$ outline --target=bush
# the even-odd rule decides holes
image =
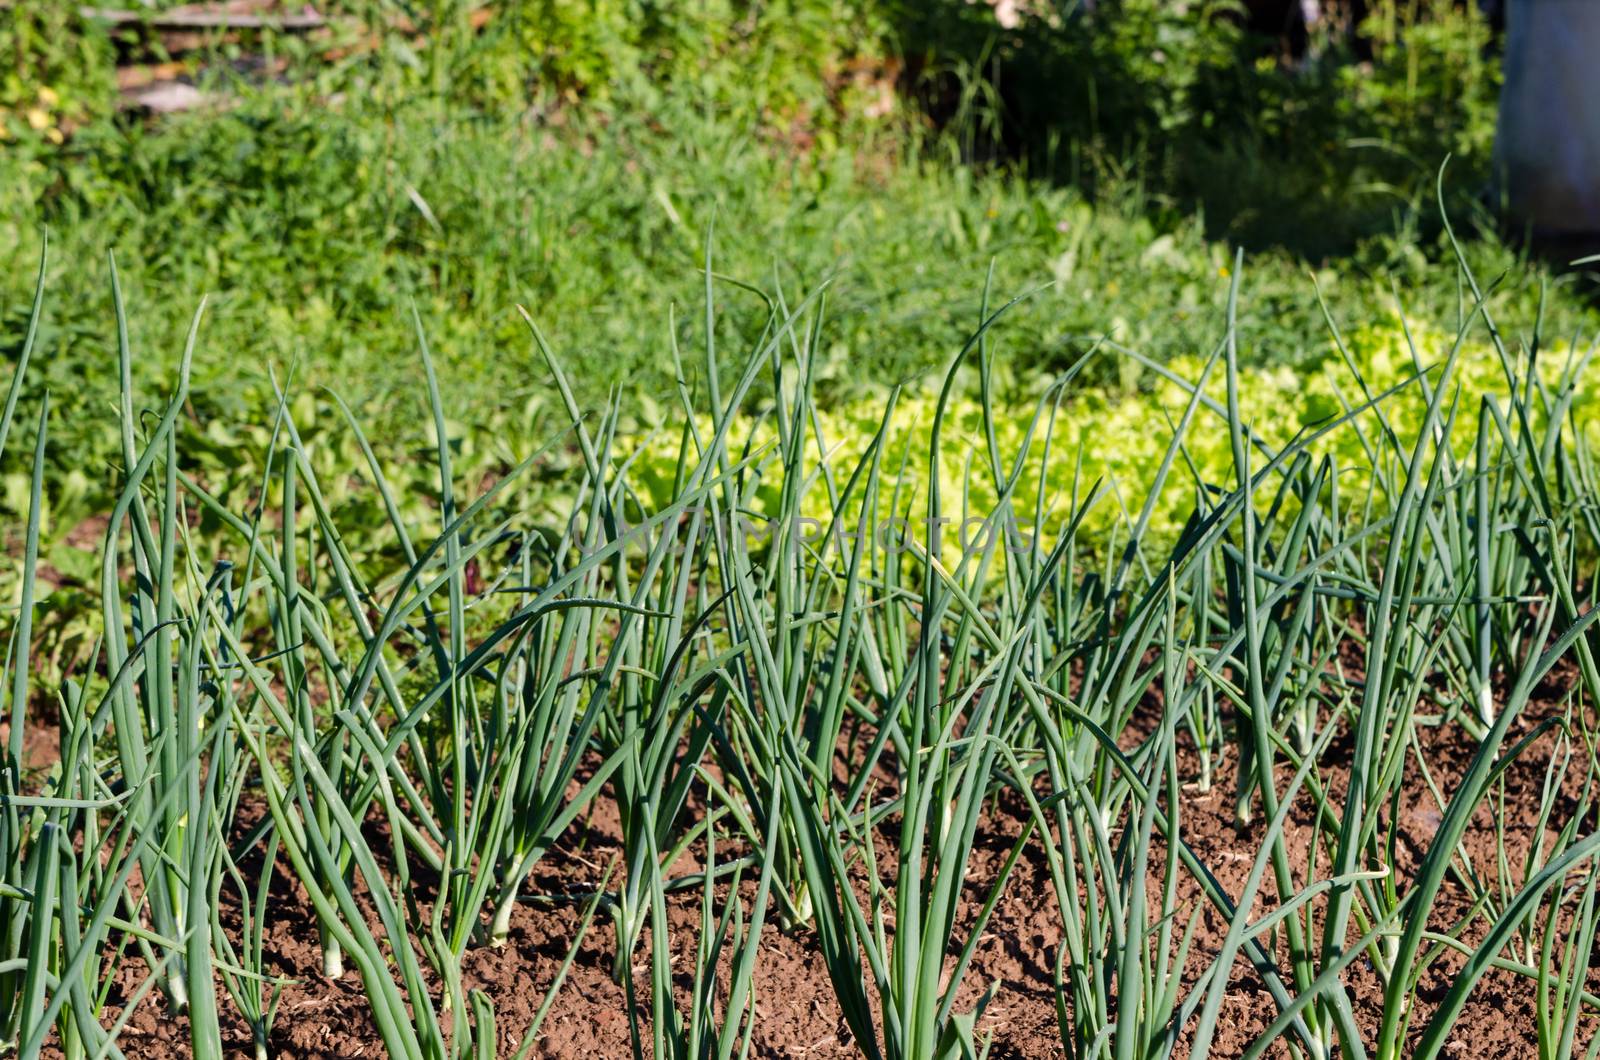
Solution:
[[[0,141],[41,139],[59,145],[70,130],[110,111],[113,87],[109,39],[79,17],[75,3],[9,3],[0,22],[0,124]]]
[[[1313,257],[1346,250],[1362,238],[1431,216],[1434,175],[1449,153],[1454,209],[1471,200],[1488,174],[1500,74],[1487,21],[1475,8],[1442,0],[1375,4],[1353,34],[1331,21],[1322,25],[1299,56],[1287,53],[1284,38],[1250,32],[1244,6],[1232,0],[1104,0],[1091,4],[1022,5],[1014,26],[1003,26],[989,5],[952,1],[900,6],[899,27],[921,76],[924,98],[936,118],[955,124],[958,141],[993,140],[967,152],[1022,158],[1033,173],[1093,188],[1135,174],[1150,191],[1201,206],[1211,232],[1253,244],[1284,244]]]

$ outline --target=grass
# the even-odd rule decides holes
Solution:
[[[1594,920],[1592,657],[1595,467],[1575,407],[1589,355],[1576,350],[1552,381],[1535,371],[1543,332],[1510,341],[1463,254],[1459,329],[1416,349],[1406,378],[1377,390],[1351,359],[1344,411],[1277,443],[1241,415],[1246,329],[1238,258],[1211,346],[1154,467],[1107,542],[1082,531],[1112,492],[1081,474],[1024,502],[1017,487],[1057,461],[1083,467],[1083,446],[1060,443],[1064,400],[1085,383],[1086,355],[1041,396],[1017,441],[997,431],[1000,343],[1017,309],[980,297],[978,323],[949,363],[917,447],[890,445],[907,415],[891,390],[864,451],[839,461],[820,418],[829,293],[762,291],[768,315],[738,347],[719,324],[724,300],[757,291],[719,279],[706,258],[699,348],[670,347],[681,413],[670,490],[648,501],[623,424],[631,393],[588,413],[572,384],[571,357],[525,313],[524,328],[566,419],[482,496],[463,493],[425,323],[413,321],[420,403],[435,422],[427,516],[409,517],[378,458],[361,475],[389,517],[382,532],[346,533],[303,439],[356,425],[302,423],[290,392],[271,403],[254,504],[230,508],[189,460],[182,424],[209,323],[201,306],[156,412],[115,282],[119,385],[110,426],[121,448],[100,554],[95,647],[56,681],[33,658],[43,495],[58,407],[27,397],[51,300],[43,264],[0,438],[18,409],[34,426],[18,612],[11,639],[0,905],[0,1039],[20,1057],[118,1055],[109,986],[124,968],[143,978],[143,1002],[183,1014],[194,1056],[223,1055],[219,1012],[232,1005],[270,1056],[278,988],[261,949],[270,876],[292,877],[313,906],[327,975],[357,975],[384,1049],[396,1056],[491,1057],[503,1037],[491,998],[462,979],[469,950],[500,945],[526,879],[575,818],[610,800],[621,818],[622,874],[605,873],[565,961],[597,920],[613,930],[636,1056],[743,1056],[757,1033],[751,988],[765,930],[813,937],[854,1043],[867,1057],[969,1057],[986,1050],[982,1008],[957,1005],[975,944],[1024,851],[1044,860],[1061,937],[1053,976],[1062,1049],[1070,1056],[1207,1055],[1238,955],[1263,982],[1277,1018],[1247,1054],[1439,1056],[1479,978],[1491,970],[1523,977],[1550,1006],[1535,1035],[1541,1056],[1600,1049],[1582,939]],[[1473,859],[1463,839],[1542,735],[1554,741],[1539,802],[1544,837],[1515,868],[1500,813],[1492,863]],[[1248,880],[1230,892],[1187,841],[1184,787],[1231,771]],[[975,900],[963,885],[976,839],[1005,796],[1022,808],[1004,868]],[[1395,876],[1395,799],[1422,786],[1441,820],[1403,882]],[[667,895],[687,888],[701,897],[692,966],[672,971]],[[56,703],[60,755],[43,776],[23,773],[22,749],[46,702]],[[1442,788],[1422,747],[1431,730],[1461,730],[1477,752]],[[500,502],[565,453],[540,525]],[[1491,348],[1505,378],[1499,396],[1462,391],[1463,350]],[[1194,502],[1175,540],[1149,530],[1168,480],[1187,480]],[[990,530],[954,557],[915,530],[971,517]],[[1214,476],[1186,458],[1192,440],[1222,431],[1231,462]],[[1379,977],[1382,1005],[1358,1019],[1350,994],[1359,961]],[[948,415],[963,388],[979,394],[979,421],[970,431]],[[1354,433],[1366,462],[1346,463],[1318,443]],[[1445,953],[1461,959],[1443,994],[1421,993]],[[799,521],[821,503],[824,548]],[[224,889],[244,912],[242,927],[223,922]],[[1414,396],[1423,412],[1402,423],[1389,410]],[[1554,695],[1544,682],[1559,663],[1574,677]],[[753,430],[752,403],[767,409],[776,433]],[[540,1022],[506,1031],[531,1050]],[[1309,807],[1311,828],[1288,829],[1293,807]],[[1196,929],[1209,906],[1222,937]]]
[[[95,125],[58,150],[7,154],[0,336],[14,357],[22,338],[42,232],[52,237],[51,309],[42,322],[35,390],[49,384],[66,414],[46,488],[63,515],[49,524],[59,536],[107,500],[96,472],[119,448],[97,411],[114,398],[109,373],[83,370],[109,356],[106,252],[115,250],[142,362],[169,372],[177,363],[193,306],[168,291],[208,292],[211,323],[195,355],[190,400],[218,474],[250,458],[238,426],[273,393],[271,370],[305,402],[334,382],[386,457],[418,445],[420,371],[409,363],[414,302],[449,382],[447,428],[461,438],[463,471],[506,461],[494,444],[558,413],[510,305],[519,302],[562,324],[564,346],[585,365],[572,384],[582,407],[597,408],[616,385],[632,393],[626,428],[647,427],[674,403],[667,344],[701,342],[695,305],[704,233],[715,228],[717,269],[768,286],[804,291],[832,276],[828,335],[815,374],[826,399],[881,398],[881,385],[937,378],[939,360],[970,328],[983,275],[993,262],[996,291],[1044,289],[1015,309],[996,354],[997,397],[1010,406],[1028,402],[1040,376],[1063,369],[1104,336],[1163,362],[1204,349],[1208,323],[1224,304],[1232,250],[1207,238],[1202,219],[1161,205],[1131,183],[1101,191],[1092,203],[1072,189],[947,165],[937,144],[908,147],[903,126],[871,123],[804,151],[763,129],[669,96],[642,111],[626,106],[505,117],[419,104],[384,112],[351,100],[330,110],[304,92],[253,96],[227,115],[187,117],[155,127]],[[1395,282],[1404,284],[1411,318],[1447,329],[1457,315],[1458,291],[1427,264],[1441,246],[1411,230],[1316,271],[1328,301],[1342,320],[1392,319]],[[1253,253],[1246,363],[1299,370],[1327,359],[1326,332],[1302,262],[1286,252]],[[1483,274],[1514,273],[1491,297],[1503,314],[1531,319],[1537,271],[1490,238],[1468,248]],[[1580,279],[1553,282],[1546,313],[1551,334],[1567,334],[1590,320]],[[759,297],[737,296],[718,320],[725,343],[747,336],[766,312]],[[1120,395],[1149,382],[1133,362],[1102,357],[1085,371]],[[6,495],[20,513],[26,468],[13,463]]]
[[[394,33],[387,3],[351,0],[330,6],[331,36],[217,38],[178,58],[208,87],[230,93],[227,109],[148,123],[111,114],[110,56],[162,58],[126,32],[115,40],[66,15],[32,15],[0,38],[43,82],[13,79],[0,92],[12,146],[0,160],[0,347],[15,359],[29,316],[32,267],[47,229],[56,248],[31,397],[48,384],[65,414],[50,455],[43,551],[58,569],[74,565],[63,536],[111,502],[99,472],[122,448],[99,411],[117,398],[108,371],[112,309],[104,256],[115,251],[142,364],[175,370],[198,292],[210,296],[210,325],[194,356],[190,408],[204,435],[185,446],[217,481],[251,461],[263,442],[241,426],[286,383],[302,403],[326,402],[317,387],[335,383],[397,475],[411,471],[428,415],[414,399],[425,383],[409,357],[416,306],[448,383],[447,421],[463,476],[498,473],[525,455],[500,444],[560,415],[511,305],[560,322],[579,405],[598,409],[615,386],[630,392],[623,433],[649,431],[676,403],[668,344],[697,345],[702,241],[714,229],[717,269],[770,289],[805,290],[830,280],[829,326],[816,377],[825,405],[872,405],[896,382],[936,389],[943,356],[968,334],[986,269],[997,291],[1041,290],[1013,310],[996,352],[994,398],[1010,410],[1030,405],[1041,382],[1107,337],[1160,363],[1202,355],[1225,301],[1235,236],[1251,249],[1252,293],[1242,310],[1248,368],[1304,371],[1328,360],[1328,341],[1308,268],[1340,320],[1391,321],[1398,282],[1411,320],[1448,331],[1460,311],[1446,244],[1429,204],[1437,159],[1454,154],[1452,204],[1476,231],[1465,250],[1482,276],[1512,275],[1489,295],[1499,314],[1529,320],[1547,275],[1546,331],[1563,336],[1593,325],[1587,276],[1551,276],[1496,239],[1494,218],[1471,204],[1482,187],[1495,79],[1482,20],[1439,2],[1377,9],[1361,30],[1372,68],[1358,78],[1335,28],[1293,78],[1231,20],[1201,18],[1137,0],[1092,18],[1034,19],[999,34],[985,5],[789,0],[762,11],[713,0],[636,19],[612,0],[576,12],[563,0],[496,5],[478,33],[460,0],[404,13],[415,34]],[[901,62],[936,114],[950,91],[961,101],[941,132],[905,104],[881,105]],[[1133,360],[1101,357],[1083,370],[1116,403],[1153,382]],[[255,50],[285,61],[288,84],[251,88],[216,68]],[[348,437],[317,439],[318,427],[343,415],[302,410],[312,450],[338,446],[322,477],[366,463]],[[729,349],[763,324],[761,298],[732,296],[717,321]],[[0,469],[8,511],[24,511],[28,469],[18,460]],[[964,164],[1021,136],[1016,166]],[[353,46],[353,26],[385,27],[382,50]],[[1086,87],[1060,65],[1101,71]],[[28,131],[41,107],[51,135]],[[1282,247],[1318,248],[1309,262]]]

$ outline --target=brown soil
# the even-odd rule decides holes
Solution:
[[[1062,1057],[1051,977],[1061,922],[1044,860],[1034,844],[1026,851],[979,945],[962,992],[965,1006],[995,980],[1000,986],[978,1027],[993,1036],[992,1058]],[[267,972],[288,978],[270,1040],[277,1057],[345,1058],[383,1055],[358,977],[352,971],[335,982],[321,977],[316,927],[303,891],[281,867],[275,878],[265,947]],[[757,1016],[752,1055],[763,1057],[842,1057],[860,1055],[835,1003],[819,951],[807,929],[784,933],[769,916],[753,982]],[[516,908],[508,946],[467,952],[464,988],[484,990],[494,1002],[500,1056],[512,1055],[569,948],[581,913],[577,901],[525,903]],[[625,990],[614,981],[615,933],[602,913],[585,938],[545,1026],[534,1056],[625,1057],[631,1052]],[[1527,978],[1496,970],[1479,983],[1445,1051],[1446,1057],[1536,1057],[1535,984]],[[1231,895],[1239,894],[1262,838],[1261,812],[1243,834],[1233,826],[1233,775],[1225,763],[1209,792],[1188,790],[1180,808],[1185,839]],[[621,846],[616,807],[603,799],[540,864],[525,889],[532,894],[571,895],[591,891]],[[1533,820],[1555,737],[1547,732],[1506,772],[1504,821],[1513,883],[1521,883],[1521,858],[1537,838]],[[1234,967],[1212,1056],[1235,1057],[1265,1030],[1277,1007],[1242,956]],[[1440,811],[1412,761],[1400,805],[1395,869],[1402,892],[1439,823]],[[1021,800],[1004,796],[978,838],[968,876],[967,917],[974,915],[1018,831]],[[188,1056],[184,1019],[169,1016],[158,991],[149,994],[120,1039],[128,1057]],[[1435,783],[1447,793],[1469,765],[1477,746],[1459,726],[1420,726],[1419,738]],[[1411,1021],[1412,1045],[1465,959],[1449,952],[1426,970]],[[690,965],[699,927],[698,893],[676,895],[668,907],[676,968]],[[1348,969],[1345,981],[1364,1029],[1376,1030],[1383,986],[1365,958]],[[1186,985],[1213,959],[1227,925],[1213,910],[1203,913],[1185,973]],[[1312,804],[1302,795],[1292,814],[1287,844],[1298,886],[1304,886]],[[1494,818],[1486,805],[1475,819],[1464,844],[1475,865],[1494,870],[1496,843]],[[1343,798],[1349,743],[1341,736],[1325,754],[1319,780],[1336,800]],[[225,992],[218,990],[229,1054],[250,1055],[250,1033]],[[1452,877],[1439,898],[1437,928],[1447,928],[1471,905],[1465,888]],[[1547,705],[1529,708],[1506,742],[1509,748],[1563,700],[1565,681],[1547,687]],[[145,974],[141,961],[126,960],[105,1018],[112,1019]],[[632,962],[640,998],[648,999],[648,932]],[[1201,901],[1198,885],[1180,873],[1181,920]],[[225,923],[238,930],[237,896],[230,885],[223,889]],[[1189,750],[1180,754],[1180,773],[1192,777],[1197,759]],[[1584,1017],[1580,1045],[1599,1029],[1594,1017]],[[1462,936],[1471,943],[1487,927],[1480,918]],[[1582,778],[1569,776],[1562,796],[1575,797]],[[1270,880],[1254,915],[1272,908]],[[1570,801],[1552,816],[1558,828],[1570,814]],[[1151,719],[1142,717],[1129,735],[1130,744]],[[432,883],[422,880],[420,900],[431,899]],[[1291,777],[1281,765],[1280,792]],[[242,816],[259,820],[259,806]],[[1287,952],[1279,939],[1280,968]]]

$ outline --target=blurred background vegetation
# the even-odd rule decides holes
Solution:
[[[463,475],[487,473],[543,438],[551,388],[513,307],[526,304],[579,373],[580,400],[593,405],[618,386],[636,391],[642,431],[667,416],[672,344],[701,350],[707,237],[716,270],[791,300],[831,278],[818,384],[825,397],[854,402],[945,363],[975,325],[990,265],[997,299],[1033,290],[997,336],[998,374],[1020,398],[1105,336],[1168,360],[1216,342],[1235,249],[1247,250],[1242,354],[1251,364],[1308,371],[1332,353],[1316,287],[1345,327],[1381,328],[1405,311],[1450,330],[1461,305],[1453,270],[1430,267],[1444,255],[1435,184],[1443,160],[1446,205],[1481,275],[1505,276],[1493,303],[1501,320],[1543,322],[1560,335],[1594,323],[1592,276],[1530,262],[1488,195],[1499,73],[1495,22],[1469,0],[822,0],[252,0],[177,8],[166,1],[112,13],[44,0],[10,0],[0,24],[0,351],[19,351],[44,231],[50,234],[49,299],[33,386],[52,388],[62,426],[52,432],[51,531],[58,541],[97,500],[117,446],[104,403],[114,389],[115,337],[106,252],[117,256],[143,388],[164,392],[202,294],[211,298],[196,360],[190,448],[213,479],[247,481],[261,437],[240,425],[269,419],[274,378],[324,412],[303,418],[314,447],[332,386],[356,409],[385,453],[425,444],[412,304],[443,367]],[[717,324],[730,351],[766,318],[760,299],[725,286]],[[1101,358],[1083,378],[1113,396],[1151,387],[1127,359]],[[152,88],[184,88],[182,111],[162,114]],[[9,507],[23,486],[19,468],[4,468]],[[195,11],[223,15],[196,28]]]
[[[867,122],[937,128],[964,162],[1019,164],[1030,176],[1093,191],[1134,179],[1147,193],[1206,210],[1211,234],[1324,254],[1349,249],[1352,241],[1391,229],[1395,209],[1412,208],[1445,151],[1456,156],[1456,187],[1475,189],[1486,175],[1499,81],[1495,28],[1476,0],[858,0],[330,0],[302,6],[265,0],[181,7],[155,0],[110,22],[88,7],[20,0],[0,25],[5,133],[10,140],[60,147],[69,133],[116,120],[118,64],[154,63],[193,82],[275,82],[299,87],[298,99],[402,114],[426,100],[464,115],[549,119],[558,110],[653,112],[669,95],[807,147],[832,147]],[[326,22],[310,33],[228,28],[162,33],[163,16],[203,6],[281,22],[315,12]]]

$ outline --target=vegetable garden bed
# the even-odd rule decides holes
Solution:
[[[0,1040],[20,1056],[168,1056],[856,1055],[891,1058],[997,1057],[1595,1055],[1596,819],[1594,593],[1600,494],[1580,409],[1589,356],[1575,347],[1547,370],[1538,331],[1508,342],[1462,258],[1460,332],[1424,338],[1398,382],[1369,381],[1354,357],[1332,414],[1282,439],[1242,412],[1236,262],[1227,321],[1158,431],[1168,439],[1146,482],[1093,477],[1094,434],[1064,427],[1081,362],[1053,381],[1017,438],[996,429],[991,341],[1006,309],[986,312],[930,406],[901,408],[893,391],[864,444],[841,448],[812,397],[825,294],[769,299],[768,323],[728,374],[725,350],[671,350],[681,387],[670,476],[619,439],[620,404],[580,409],[560,355],[525,321],[571,421],[478,497],[458,495],[441,389],[417,326],[437,447],[433,526],[411,521],[352,417],[367,491],[391,517],[383,539],[346,540],[286,397],[274,410],[260,485],[245,503],[216,496],[183,466],[189,354],[170,394],[151,399],[119,312],[121,461],[99,555],[95,649],[60,677],[31,657],[49,401],[30,413],[33,473],[9,666],[0,829]],[[530,470],[561,455],[569,466],[536,520],[510,500]],[[0,441],[30,434],[16,417],[26,350],[0,422]],[[1169,533],[1151,529],[1171,487],[1193,498]],[[950,414],[962,375],[976,379],[976,420]],[[1470,344],[1490,351],[1500,379],[1464,369]],[[707,269],[705,313],[715,318],[720,280]],[[1221,437],[1226,463],[1193,459]]]

